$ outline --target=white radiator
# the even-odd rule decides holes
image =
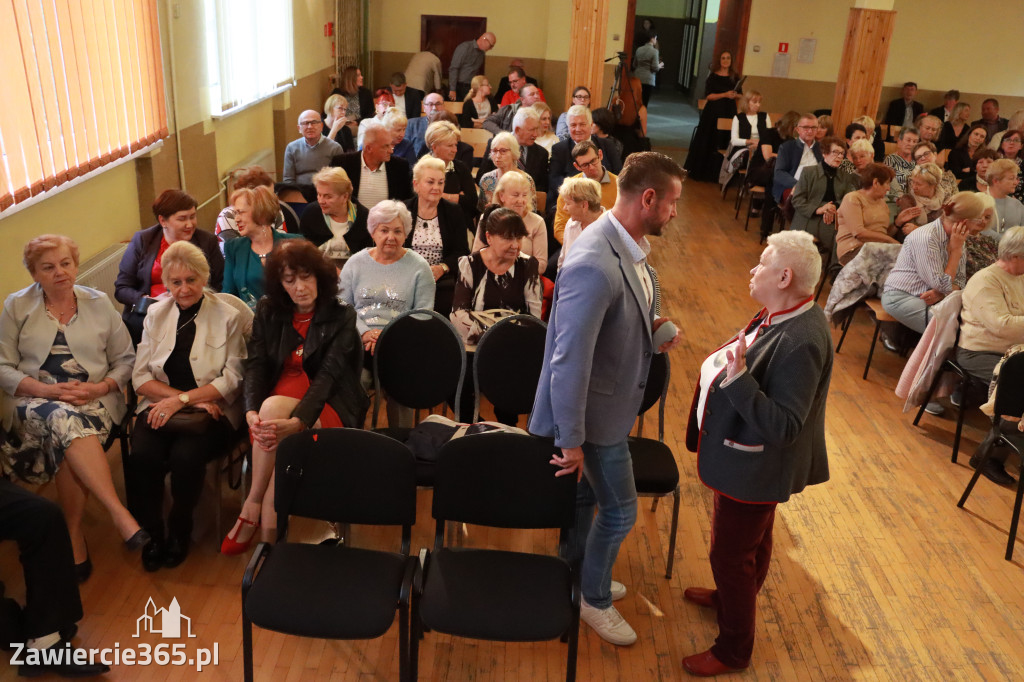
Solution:
[[[119,265],[122,257],[127,248],[128,243],[120,243],[109,246],[79,266],[77,284],[99,290],[107,294],[119,313],[124,306],[114,298],[114,284],[119,271]]]

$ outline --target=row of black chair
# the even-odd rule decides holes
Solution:
[[[416,310],[399,315],[381,333],[374,355],[375,400],[371,428],[403,442],[408,439],[410,430],[392,427],[377,429],[377,420],[382,393],[417,412],[442,404],[454,394],[455,420],[459,421],[459,407],[465,372],[466,357],[461,338],[446,318],[431,310]],[[487,330],[478,342],[473,363],[475,395],[473,422],[479,419],[481,395],[487,397],[498,411],[515,414],[527,414],[531,411],[543,363],[546,331],[545,323],[530,315],[516,315],[500,321]],[[670,378],[669,359],[663,354],[655,354],[652,359],[643,400],[638,413],[639,423],[637,436],[629,441],[638,495],[654,497],[652,513],[660,497],[670,495],[674,498],[666,577],[671,578],[680,504],[679,473],[673,452],[664,442],[665,405]],[[658,440],[643,437],[643,415],[658,404]],[[423,486],[432,486],[433,467],[419,466],[416,481]]]
[[[276,467],[277,545],[260,543],[246,569],[242,587],[244,679],[253,680],[252,625],[286,634],[342,640],[375,638],[387,633],[399,611],[399,668],[401,681],[417,679],[418,643],[425,630],[478,639],[508,641],[540,641],[561,638],[568,643],[566,680],[575,680],[580,599],[579,568],[564,559],[568,534],[575,522],[576,481],[573,476],[554,477],[552,441],[531,436],[498,433],[469,436],[448,442],[439,453],[431,514],[437,523],[433,550],[424,552],[423,564],[410,551],[411,529],[416,519],[416,476],[413,456],[405,445],[382,434],[351,429],[305,431],[288,438],[279,445]],[[289,516],[293,515],[337,523],[402,526],[400,551],[386,552],[339,545],[288,543]],[[445,546],[444,529],[448,521],[511,529],[559,529],[559,556]]]

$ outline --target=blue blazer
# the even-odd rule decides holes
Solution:
[[[581,446],[585,442],[606,446],[622,442],[627,438],[639,410],[654,348],[651,329],[656,305],[648,305],[630,253],[610,218],[611,213],[605,213],[578,238],[557,277],[547,332],[544,363],[528,428],[534,434],[553,438],[556,446],[565,448]]]
[[[783,143],[779,150],[774,172],[772,190],[773,196],[777,203],[781,203],[784,190],[794,188],[797,182],[795,175],[800,163],[803,153],[803,142],[798,139],[791,139]],[[822,162],[822,156],[819,143],[814,142],[812,149],[818,163]]]

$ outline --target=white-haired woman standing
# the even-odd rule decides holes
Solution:
[[[47,234],[32,239],[24,248],[24,263],[36,283],[7,297],[0,315],[0,387],[9,398],[4,422],[14,425],[2,447],[3,474],[37,485],[54,478],[71,539],[79,581],[85,581],[93,568],[81,527],[87,495],[92,492],[108,511],[121,538],[130,549],[140,549],[150,538],[117,497],[103,446],[115,423],[119,423],[127,413],[123,389],[129,380],[135,356],[129,334],[107,296],[100,291],[76,285],[80,252],[76,243],[66,236]]]
[[[812,299],[822,264],[810,233],[792,230],[768,236],[768,245],[750,274],[750,296],[764,308],[734,337],[708,357],[701,367],[687,434],[687,448],[698,453],[698,470],[702,481],[714,491],[713,531],[709,555],[716,588],[687,587],[683,597],[694,604],[716,609],[720,633],[710,650],[684,658],[683,665],[691,674],[711,676],[748,667],[754,643],[756,599],[769,569],[776,506],[807,487],[829,479],[825,435],[825,407],[833,361],[831,335],[823,312]]]

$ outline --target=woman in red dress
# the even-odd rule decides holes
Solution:
[[[263,541],[273,541],[276,527],[274,504],[274,472],[277,444],[287,436],[307,428],[362,427],[369,400],[359,383],[363,348],[356,327],[356,312],[338,300],[338,270],[307,240],[287,240],[271,253],[265,265],[265,294],[257,306],[245,370],[244,392],[246,417],[252,439],[253,483],[237,522],[223,542],[221,551],[226,554],[244,553],[261,525]]]

